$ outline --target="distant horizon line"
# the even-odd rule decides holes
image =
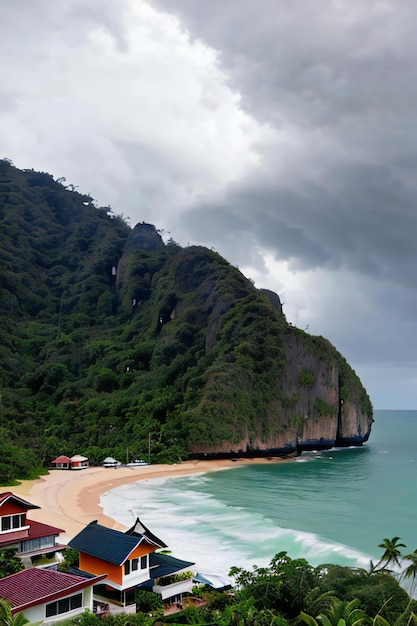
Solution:
[[[375,407],[374,411],[394,411],[413,412],[417,412],[417,408],[409,409],[398,408],[394,408],[386,409],[387,408],[381,409],[376,409]]]

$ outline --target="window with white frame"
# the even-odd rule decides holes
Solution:
[[[139,558],[134,558],[125,562],[124,567],[124,575],[128,575],[141,569],[142,570],[147,568],[148,562],[148,557],[149,556],[145,555]]]
[[[1,518],[1,531],[3,532],[20,529],[26,525],[26,513],[18,514],[3,516]]]

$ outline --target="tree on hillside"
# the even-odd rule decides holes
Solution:
[[[414,552],[403,556],[404,560],[409,562],[409,565],[405,569],[402,574],[402,580],[406,579],[411,578],[410,596],[413,597],[413,593],[417,578],[417,550],[414,550]]]
[[[292,559],[284,552],[279,552],[271,561],[269,567],[265,568],[254,567],[252,572],[235,567],[231,569],[230,575],[235,577],[238,590],[238,595],[241,600],[253,598],[257,609],[275,609],[287,618],[295,617],[304,608],[306,597],[310,590],[317,585],[318,579],[315,569],[304,559]]]
[[[388,570],[389,572],[388,566],[396,564],[394,565],[400,566],[400,562],[399,560],[402,555],[400,548],[402,547],[406,547],[405,544],[401,543],[399,537],[393,537],[392,539],[384,538],[382,542],[378,547],[383,548],[384,552],[379,561],[376,565],[374,571],[377,571],[378,567],[381,569]]]

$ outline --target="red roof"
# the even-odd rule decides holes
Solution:
[[[58,535],[61,533],[65,532],[64,530],[53,526],[32,520],[27,520],[27,522],[30,526],[28,537],[28,539],[32,539],[36,538],[49,536],[54,535]]]
[[[46,569],[31,568],[6,577],[0,580],[0,597],[4,599],[11,604],[13,613],[15,613],[29,607],[58,599],[83,588],[90,586],[105,578],[105,575],[92,578],[86,578],[79,576]]]
[[[54,460],[50,463],[70,463],[71,459],[67,456],[63,455],[60,455]]]
[[[26,509],[39,509],[40,507],[29,502],[15,495],[11,492],[2,492],[4,493],[0,493],[0,507],[6,502],[9,500],[12,500]]]
[[[17,541],[22,542],[38,538],[56,536],[66,531],[63,530],[63,529],[26,518],[26,525],[29,526],[26,536],[22,535],[22,531],[18,529],[14,532],[6,533],[0,535],[0,546],[2,547],[16,543]],[[64,547],[60,545],[61,546],[53,546],[53,548],[60,549]]]

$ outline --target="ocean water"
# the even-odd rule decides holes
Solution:
[[[370,560],[377,561],[382,552],[378,545],[385,538],[399,536],[410,552],[417,548],[417,411],[376,411],[370,440],[364,447],[305,453],[296,459],[280,463],[245,465],[237,463],[230,469],[178,478],[150,479],[128,484],[103,494],[101,501],[104,513],[126,525],[131,525],[137,516],[158,536],[167,543],[175,556],[195,562],[199,571],[226,575],[232,565],[249,568],[255,565],[266,566],[277,552],[285,551],[293,558],[304,557],[313,565],[325,563],[368,567]]]

